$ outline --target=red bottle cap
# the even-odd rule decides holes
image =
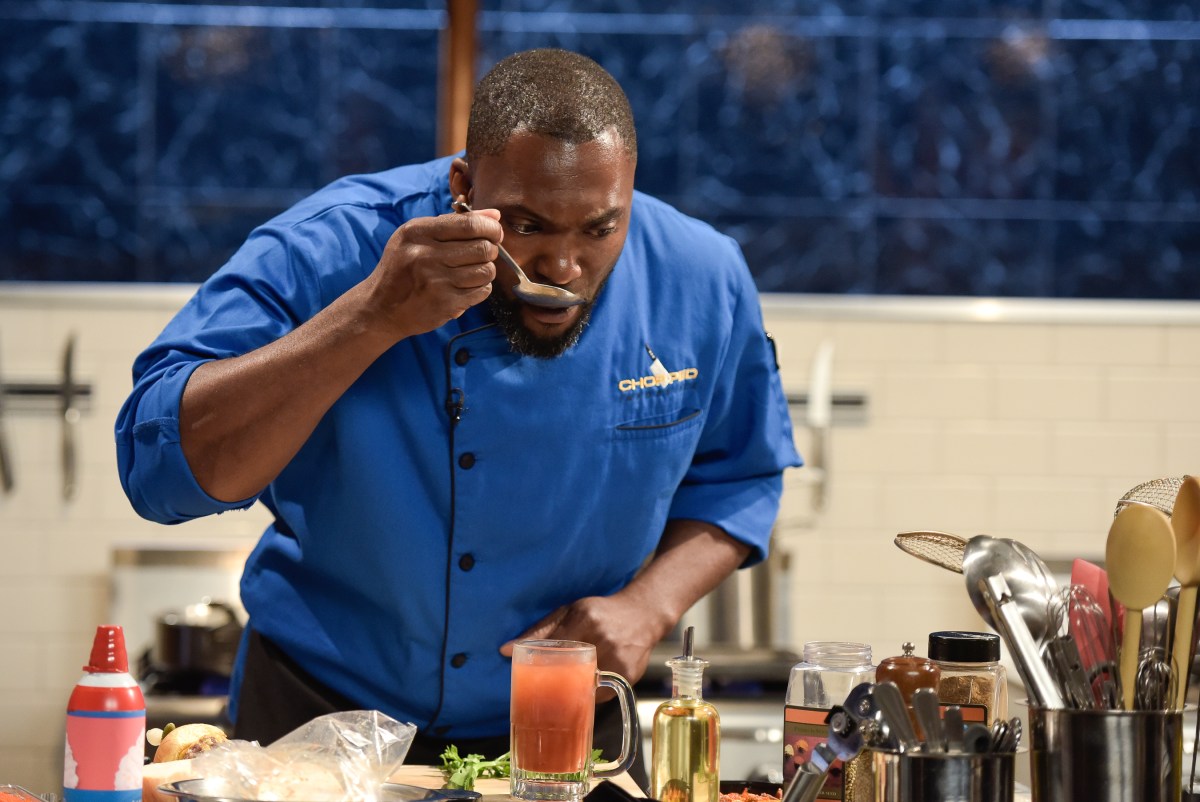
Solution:
[[[88,673],[128,673],[128,668],[127,654],[124,635],[122,627],[115,625],[104,625],[97,628],[88,664],[83,667]]]

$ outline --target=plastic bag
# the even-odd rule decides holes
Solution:
[[[334,802],[357,800],[368,802],[378,799],[381,786],[403,763],[416,732],[416,725],[399,722],[378,711],[351,711],[326,715],[313,720],[266,747],[247,741],[230,741],[195,758],[192,765],[202,777],[220,781],[221,795],[228,798],[263,801]]]

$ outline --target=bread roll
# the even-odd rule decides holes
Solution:
[[[208,724],[194,723],[177,727],[164,736],[156,751],[153,762],[158,763],[179,760],[190,759],[228,740],[224,731],[218,727]]]

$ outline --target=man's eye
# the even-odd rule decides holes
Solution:
[[[537,228],[535,225],[523,223],[509,223],[509,227],[514,233],[524,235],[536,232]]]
[[[617,231],[617,227],[615,225],[593,230],[593,236],[599,238],[610,236]]]

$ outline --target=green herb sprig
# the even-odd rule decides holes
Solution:
[[[446,777],[445,787],[452,789],[473,790],[476,779],[493,778],[506,778],[510,776],[510,753],[506,753],[492,760],[485,760],[483,755],[475,754],[460,756],[456,745],[449,745],[440,757],[442,762],[441,770]]]

